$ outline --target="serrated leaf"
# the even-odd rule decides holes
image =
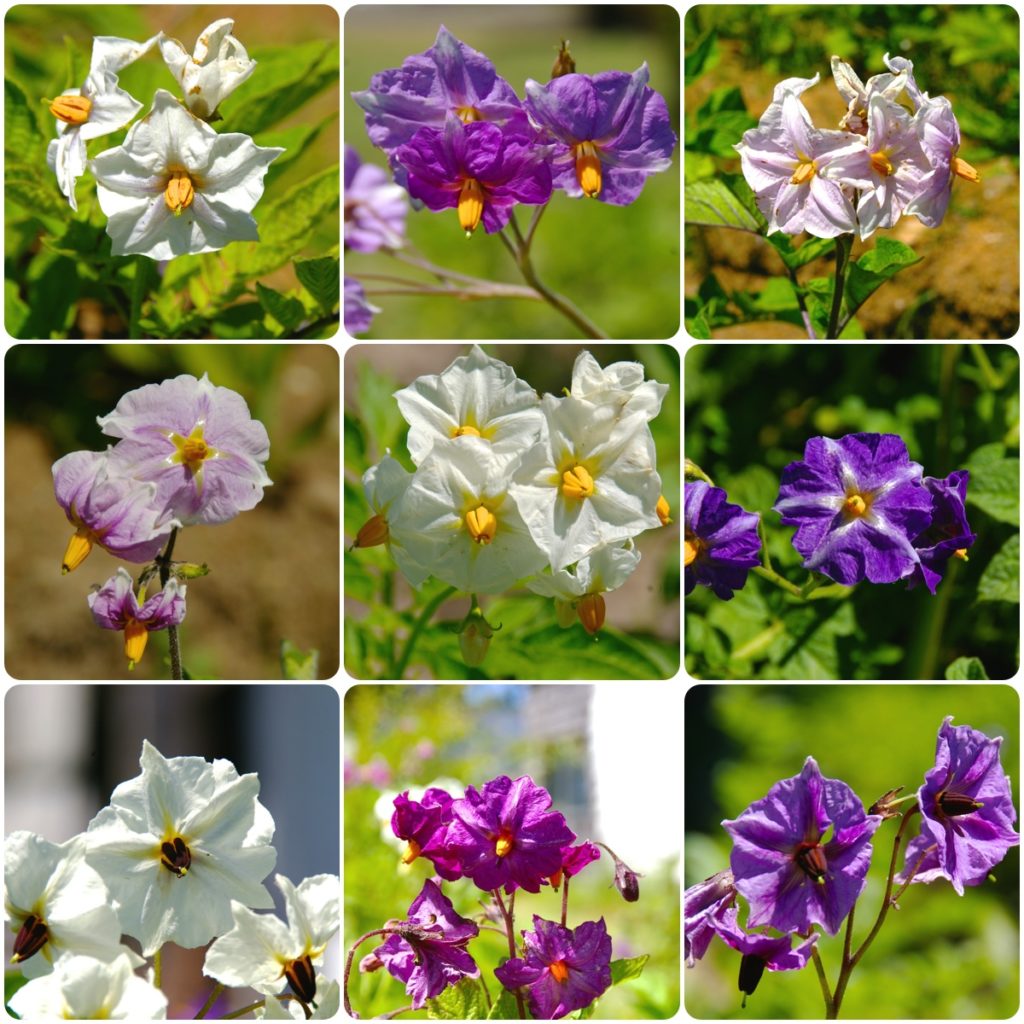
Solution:
[[[256,281],[256,292],[261,306],[288,332],[293,332],[305,316],[305,310],[300,301],[294,298],[288,297]]]
[[[1020,462],[1018,458],[1002,457],[1003,447],[997,444],[984,446],[971,455],[966,467],[970,474],[967,497],[968,503],[981,509],[996,520],[1016,526],[1020,526],[1019,484],[1020,478]]]
[[[295,260],[294,267],[299,281],[326,312],[330,312],[339,303],[340,275],[340,260],[336,257],[323,257],[307,260]]]
[[[979,580],[978,587],[978,601],[1002,601],[1019,604],[1020,596],[1020,534],[1013,534],[992,559]]]
[[[4,143],[5,153],[20,161],[29,159],[33,150],[41,147],[42,139],[36,119],[25,94],[17,84],[5,77],[4,86],[4,98],[5,110],[4,117],[5,139]]]
[[[982,662],[978,657],[959,657],[947,667],[945,673],[945,678],[949,680],[988,680],[989,678]]]
[[[684,193],[685,223],[730,228],[756,233],[760,232],[761,226],[756,218],[720,177],[691,182],[686,185]]]
[[[66,222],[70,215],[70,207],[58,190],[55,177],[51,175],[43,175],[40,168],[6,159],[5,164],[5,193],[8,198],[18,204],[29,214],[55,222]]]
[[[644,967],[649,959],[649,954],[644,954],[632,958],[615,960],[611,962],[611,982],[613,986],[638,977],[642,974]]]
[[[488,1018],[488,1009],[479,982],[468,978],[464,978],[457,984],[446,988],[435,998],[427,1000],[427,1014],[430,1019],[466,1020],[484,1019]]]

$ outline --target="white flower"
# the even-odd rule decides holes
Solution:
[[[27,831],[15,831],[4,843],[4,894],[5,922],[16,935],[13,961],[19,963],[26,977],[35,978],[52,972],[54,961],[64,953],[80,953],[99,960],[111,961],[126,953],[140,966],[143,961],[120,944],[121,927],[107,888],[100,876],[85,860],[85,835],[79,835],[59,845]]]
[[[120,956],[108,964],[88,956],[65,955],[57,960],[52,974],[29,982],[17,991],[9,1001],[10,1007],[23,1019],[77,1019],[81,1020],[112,1019],[152,1020],[167,1019],[167,997],[151,984],[132,973],[132,965],[127,956]]]
[[[418,466],[427,455],[436,441],[465,436],[482,438],[501,454],[522,451],[535,441],[544,425],[537,394],[525,381],[518,379],[510,366],[486,354],[475,344],[469,355],[457,358],[441,374],[420,376],[409,386],[396,392],[395,396],[402,414],[411,427],[408,436],[408,447],[413,463]]]
[[[588,401],[599,407],[599,414],[602,418],[609,415],[618,421],[637,414],[647,422],[658,415],[664,397],[668,390],[668,385],[644,380],[645,370],[641,363],[624,361],[611,364],[603,369],[589,352],[583,351],[577,357],[573,369],[570,393],[573,397]]]
[[[869,104],[872,96],[881,95],[888,103],[895,103],[900,93],[913,82],[912,77],[905,73],[904,65],[913,66],[897,57],[894,62],[890,62],[886,53],[886,62],[892,72],[872,76],[865,86],[850,65],[833,55],[831,59],[831,67],[837,89],[848,105],[847,112],[840,122],[840,127],[848,131],[863,135],[867,133]]]
[[[118,130],[128,124],[143,106],[119,86],[116,72],[148,51],[158,39],[154,36],[143,44],[116,37],[95,37],[89,73],[82,87],[67,90],[50,104],[50,111],[55,116],[58,138],[50,142],[47,151],[47,165],[55,171],[62,194],[68,198],[71,208],[77,210],[75,183],[86,169],[86,142]]]
[[[262,195],[267,167],[284,149],[256,146],[250,137],[239,133],[219,134],[189,112],[168,92],[158,89],[150,113],[131,128],[122,146],[101,153],[89,164],[97,181],[99,204],[108,217],[107,232],[111,238],[113,255],[142,254],[159,261],[180,255],[215,251],[235,240],[258,241],[257,225],[250,213]]]
[[[234,928],[214,941],[206,955],[203,973],[227,986],[236,987],[248,986],[268,996],[277,995],[287,986],[305,1003],[312,1004],[317,994],[315,965],[322,962],[327,944],[340,927],[340,889],[338,876],[326,874],[306,878],[297,888],[285,876],[278,874],[274,880],[285,898],[288,920],[287,927],[276,915],[255,913],[235,901],[231,904]]]
[[[243,45],[230,34],[234,24],[233,19],[221,19],[208,26],[198,38],[193,54],[189,55],[180,42],[161,33],[159,43],[163,58],[169,69],[181,86],[189,109],[198,117],[209,120],[216,111],[219,104],[253,72],[257,62],[250,59]]]
[[[499,593],[523,577],[531,575],[545,563],[545,555],[534,542],[507,488],[519,456],[499,455],[485,439],[469,435],[453,439],[438,439],[416,472],[389,525],[391,533],[417,561],[439,579],[469,593]]]
[[[601,544],[620,542],[661,524],[656,510],[661,488],[650,429],[641,415],[622,420],[598,416],[598,406],[570,395],[561,399],[547,394],[540,405],[548,421],[544,439],[523,456],[509,489],[536,544],[547,554],[552,569],[561,569],[585,557]]]
[[[119,905],[122,930],[140,940],[147,957],[169,940],[185,948],[199,947],[231,927],[231,900],[262,909],[274,906],[270,894],[260,882],[273,870],[277,852],[270,845],[275,823],[257,798],[260,784],[256,774],[239,775],[233,764],[221,758],[210,763],[199,757],[164,758],[147,740],[142,743],[141,775],[117,786],[110,802],[90,823],[86,835],[88,861],[101,875]]]
[[[318,975],[316,979],[316,987],[319,994],[316,1007],[308,1019],[316,1019],[329,1020],[338,1015],[340,1006],[340,986],[337,980],[328,981],[324,975]],[[306,1020],[301,1001],[296,998],[285,997],[281,1000],[269,996],[264,1007],[256,1010],[254,1014],[255,1019]]]

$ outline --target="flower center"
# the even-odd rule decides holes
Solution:
[[[702,540],[694,534],[687,534],[684,539],[684,567],[691,565],[702,552],[705,546]]]
[[[407,841],[406,848],[401,858],[402,863],[407,865],[412,863],[420,856],[421,850],[421,846],[416,840],[412,839]]]
[[[965,562],[969,561],[966,548],[963,548],[954,550],[952,558],[954,557]]]
[[[48,931],[46,923],[34,914],[29,914],[23,923],[15,939],[13,950],[12,962],[19,963],[28,959],[38,952],[48,941]]]
[[[569,972],[567,966],[563,960],[556,960],[549,965],[548,970],[557,983],[565,983],[568,979]]]
[[[843,509],[847,516],[851,518],[860,518],[866,515],[870,508],[870,497],[854,492],[846,497],[843,507]]]
[[[77,126],[82,124],[88,120],[92,105],[92,101],[86,97],[75,95],[61,95],[51,102],[49,109],[51,113],[60,120],[68,124]]]
[[[148,640],[148,631],[145,625],[130,617],[124,627],[125,646],[124,647],[125,655],[129,662],[129,670],[133,670],[136,664],[141,660]]]
[[[793,856],[796,863],[805,874],[814,881],[820,884],[824,884],[827,871],[827,860],[824,849],[817,841],[799,843]]]
[[[561,488],[562,494],[569,499],[582,500],[594,495],[594,480],[588,470],[581,464],[577,464],[563,473]]]
[[[514,844],[514,838],[510,832],[504,830],[499,833],[495,843],[495,853],[500,858],[504,858],[512,851]]]
[[[164,195],[167,207],[176,216],[180,216],[181,212],[192,204],[194,197],[194,183],[186,171],[175,170],[166,184]]]
[[[878,173],[884,177],[890,176],[893,172],[893,166],[889,159],[887,154],[883,151],[879,151],[871,154],[870,159],[872,166]]]
[[[935,795],[935,806],[941,817],[956,817],[972,813],[982,807],[983,803],[974,800],[966,795],[944,789]]]
[[[958,157],[954,157],[951,162],[951,168],[953,175],[961,177],[973,183],[980,183],[980,176],[975,168],[965,161]]]
[[[668,502],[663,495],[660,495],[656,507],[656,512],[663,527],[673,522],[670,515],[671,510]]]
[[[587,594],[579,602],[577,606],[577,613],[580,620],[587,632],[592,635],[600,629],[605,619],[605,603],[601,594]]]
[[[597,149],[593,141],[584,141],[573,147],[576,175],[579,185],[586,196],[590,198],[596,197],[600,193],[602,186],[601,162],[597,154]]]
[[[484,194],[481,186],[475,178],[466,178],[461,186],[457,208],[460,226],[465,232],[467,237],[470,237],[479,224],[482,217],[484,205]]]
[[[477,428],[467,424],[463,424],[453,429],[450,435],[452,438],[464,436],[482,437],[481,433]]]
[[[164,841],[161,846],[161,864],[179,878],[185,877],[191,865],[192,860],[190,851],[184,840],[179,836],[175,836],[172,840]]]
[[[389,538],[389,530],[387,521],[382,515],[378,514],[372,517],[362,526],[357,534],[354,544],[355,548],[363,548],[381,545],[387,542]]]
[[[455,109],[456,116],[464,123],[478,122],[484,120],[484,116],[477,108],[470,106],[462,106]]]
[[[465,519],[466,525],[473,540],[480,544],[489,544],[495,537],[497,526],[497,518],[484,506],[482,505],[466,513]]]
[[[315,974],[310,956],[308,954],[292,961],[285,967],[284,974],[292,990],[303,1004],[311,1004],[316,994],[316,987]]]
[[[84,561],[99,538],[96,533],[83,525],[79,525],[75,533],[69,541],[62,562],[61,573],[65,575],[76,568]]]
[[[813,160],[805,161],[798,164],[791,178],[791,183],[795,185],[800,185],[810,180],[815,174],[817,170],[816,164]]]
[[[205,421],[200,420],[194,427],[188,436],[183,436],[173,432],[167,435],[174,446],[175,451],[168,459],[168,463],[185,465],[190,471],[196,483],[197,491],[201,493],[203,484],[203,467],[205,462],[220,457],[221,453],[204,440]]]

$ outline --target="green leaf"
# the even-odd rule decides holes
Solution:
[[[1020,474],[1020,463],[1018,458],[1004,456],[1005,448],[999,444],[990,444],[976,450],[967,461],[966,467],[971,474],[966,501],[981,509],[996,520],[1016,526],[1020,526],[1019,486]]]
[[[873,249],[865,253],[855,262],[849,266],[846,277],[844,298],[849,312],[853,313],[886,281],[892,278],[901,270],[920,262],[921,258],[907,245],[886,237],[879,237]]]
[[[757,233],[761,231],[762,225],[741,199],[732,191],[722,178],[689,182],[685,188],[685,222],[689,224],[701,224],[709,226],[726,227]]]
[[[444,989],[440,995],[427,1001],[427,1014],[429,1019],[468,1020],[483,1019],[488,1018],[488,1010],[479,981],[464,977],[459,983]]]
[[[337,257],[323,257],[307,260],[295,260],[294,267],[299,281],[320,305],[325,312],[330,312],[339,303],[340,261]]]
[[[835,239],[810,237],[798,248],[793,248],[792,237],[782,232],[774,232],[766,238],[779,253],[783,261],[789,269],[796,270],[815,259],[833,251],[835,246]]]
[[[519,1019],[519,1011],[513,994],[506,989],[502,988],[498,997],[494,1002],[486,1019],[497,1019],[506,1020]]]
[[[260,305],[289,333],[295,330],[305,315],[305,310],[301,302],[297,299],[286,296],[256,281],[256,290]]]
[[[30,314],[29,306],[21,299],[17,283],[9,278],[5,278],[4,323],[7,331],[15,338],[23,337],[22,332],[23,327]]]
[[[649,959],[649,954],[644,954],[633,958],[615,960],[610,963],[612,982],[613,986],[629,980],[637,978],[641,975],[646,964]]]
[[[734,145],[740,141],[745,131],[756,126],[758,122],[741,107],[740,109],[724,109],[707,114],[702,120],[698,114],[697,127],[686,131],[685,144],[688,151],[703,152],[725,157],[736,157]]]
[[[982,662],[978,657],[959,657],[946,668],[945,678],[949,680],[988,680],[989,678]]]
[[[26,212],[47,222],[47,226],[56,232],[60,231],[60,226],[70,218],[70,207],[58,190],[55,177],[50,174],[42,174],[40,168],[7,158],[5,162],[5,190],[7,198],[21,206]]]
[[[281,645],[281,661],[284,678],[291,680],[313,680],[318,679],[319,659],[319,651],[313,647],[308,651],[302,651],[288,640],[284,640]]]
[[[694,318],[686,321],[686,329],[693,339],[700,340],[709,340],[712,338],[711,327],[709,321],[709,310],[707,306],[703,306],[698,312]]]
[[[300,157],[316,139],[327,125],[335,121],[338,115],[332,112],[316,125],[304,123],[287,128],[263,133],[258,140],[260,146],[284,148],[284,152],[274,159],[270,165],[265,180],[265,186],[268,191],[272,188],[275,181],[290,165]]]
[[[1020,568],[1020,535],[1015,533],[1005,543],[986,568],[978,583],[978,601],[1002,601],[1019,604],[1020,596],[1019,572]]]
[[[712,28],[697,44],[691,52],[685,56],[685,83],[688,87],[702,74],[717,65],[720,56],[717,45],[717,32]]]
[[[20,161],[29,161],[33,150],[41,148],[42,138],[38,123],[25,95],[21,88],[12,81],[5,78],[4,91],[5,111],[4,116],[5,134],[4,153]]]

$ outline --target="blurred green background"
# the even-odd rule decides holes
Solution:
[[[685,22],[686,78],[686,180],[691,182],[723,172],[740,173],[740,161],[732,146],[755,124],[771,100],[775,84],[788,77],[810,78],[820,72],[821,82],[800,96],[818,129],[836,128],[846,108],[834,85],[829,62],[833,53],[850,63],[862,81],[885,70],[883,54],[910,58],[919,88],[933,96],[948,97],[963,133],[960,156],[981,172],[981,185],[956,180],[947,217],[936,230],[925,228],[914,216],[881,233],[913,247],[923,260],[880,288],[856,316],[865,337],[903,338],[1009,338],[1019,324],[1019,16],[1011,5],[860,4],[815,6],[702,4],[688,10]],[[712,276],[725,291],[754,291],[786,271],[769,244],[753,234],[722,228],[688,227],[686,233],[687,316],[693,316],[698,289],[707,297]],[[802,327],[785,321],[767,303],[750,322],[715,330],[714,338],[807,337]],[[801,281],[833,272],[831,257],[815,260],[800,272]],[[875,245],[877,236],[854,243],[854,258]]]
[[[17,679],[129,679],[121,634],[96,627],[85,600],[91,584],[102,584],[122,564],[137,577],[138,571],[97,546],[76,571],[62,578],[59,563],[73,530],[54,497],[51,464],[73,450],[101,451],[115,440],[101,433],[95,417],[110,413],[125,392],[187,372],[235,390],[246,399],[252,416],[265,424],[271,441],[267,472],[273,482],[256,508],[218,526],[193,526],[179,532],[174,558],[210,565],[211,575],[188,582],[188,616],[179,631],[185,666],[192,678],[283,679],[282,643],[287,641],[304,651],[319,650],[319,665],[306,664],[312,678],[330,678],[339,664],[338,505],[338,356],[330,346],[126,345],[39,345],[11,346],[5,357],[5,654],[7,671]],[[169,679],[165,630],[151,634],[144,657],[130,676],[138,681]]]
[[[642,873],[639,902],[627,904],[612,885],[613,863],[607,854],[571,880],[568,926],[603,917],[613,942],[613,959],[651,955],[640,977],[612,988],[599,1000],[599,1019],[655,1019],[672,1017],[679,1005],[678,814],[664,814],[662,790],[647,784],[650,779],[680,776],[679,745],[659,741],[677,731],[682,702],[658,685],[608,683],[595,686],[354,686],[345,697],[344,877],[345,881],[344,948],[393,917],[401,919],[433,869],[423,858],[405,867],[389,825],[396,793],[437,783],[450,791],[483,784],[502,773],[512,778],[527,774],[552,794],[553,809],[562,812],[578,837],[604,841],[635,870]],[[353,1007],[364,1019],[409,1004],[402,985],[383,970],[370,975],[353,971],[350,987]],[[509,950],[504,936],[485,931],[470,946],[493,1000],[501,990],[492,970]],[[531,928],[532,914],[557,921],[561,898],[545,886],[539,894],[516,893],[516,933]],[[484,893],[466,879],[443,885],[461,916],[479,916]],[[370,939],[357,951],[356,962],[383,940]],[[426,1009],[402,1018],[428,1016]]]
[[[791,542],[794,527],[781,527],[774,505],[783,467],[802,456],[807,439],[861,431],[899,434],[927,476],[944,477],[954,469],[969,469],[968,520],[978,537],[965,564],[952,559],[934,597],[922,586],[909,593],[903,584],[884,586],[861,583],[847,599],[801,602],[753,574],[742,591],[726,603],[701,585],[686,599],[686,666],[697,678],[876,679],[941,679],[958,658],[981,659],[959,664],[960,678],[1010,678],[1018,668],[1019,641],[1019,359],[1010,346],[701,345],[686,352],[686,457],[696,462],[735,503],[762,516],[773,561],[780,574],[800,585],[807,575]]]
[[[345,17],[345,142],[355,147],[364,161],[386,166],[385,155],[368,141],[362,111],[349,94],[368,87],[372,74],[402,65],[403,60],[432,46],[441,23],[466,44],[486,55],[521,98],[527,77],[546,84],[561,40],[569,38],[578,73],[636,69],[646,60],[650,68],[650,86],[664,96],[677,134],[679,123],[679,15],[668,5],[581,5],[391,6],[357,5]],[[612,338],[670,338],[679,327],[679,167],[677,150],[670,170],[649,177],[638,200],[626,207],[571,199],[556,190],[533,243],[534,266],[542,282],[570,299]],[[372,296],[380,282],[364,281],[372,303],[382,308],[366,338],[573,338],[577,329],[547,304],[520,300],[487,300],[467,304],[442,297]],[[435,213],[425,210],[408,214],[408,237],[430,261],[471,276],[522,284],[519,273],[501,240],[478,231],[468,241],[458,227],[454,212]],[[346,275],[359,278],[361,272],[410,275],[385,254],[346,255]],[[533,208],[519,209],[520,226],[526,228]]]
[[[1019,697],[1012,687],[973,684],[932,686],[697,686],[686,693],[685,885],[689,886],[728,866],[731,843],[719,821],[737,816],[779,780],[798,774],[807,755],[814,756],[824,777],[843,779],[868,806],[890,788],[905,786],[902,796],[915,792],[934,763],[935,739],[944,717],[954,715],[953,725],[969,725],[991,737],[1002,736],[1001,763],[1014,784],[1019,778]],[[1019,1005],[1019,849],[1014,847],[992,873],[998,881],[967,888],[962,898],[945,881],[910,886],[852,975],[841,1010],[841,1019],[936,1019],[1009,1018]],[[697,1018],[822,1019],[822,993],[813,967],[798,971],[766,972],[743,1012],[737,987],[739,955],[715,938],[705,957],[685,973],[685,1008]],[[859,944],[868,933],[880,908],[897,821],[888,821],[877,831],[867,885],[857,909],[854,942]],[[819,948],[831,986],[835,985],[843,934],[819,939]]]
[[[487,620],[504,628],[495,633],[482,667],[466,667],[453,628],[470,610],[467,594],[445,601],[417,639],[409,669],[411,678],[500,679],[668,678],[676,673],[679,662],[679,527],[673,523],[635,538],[643,560],[622,588],[605,595],[607,621],[596,637],[589,637],[579,622],[564,630],[557,624],[553,601],[522,589],[480,598]],[[422,610],[447,587],[431,577],[418,592],[409,587],[384,546],[347,550],[360,528],[372,515],[361,483],[364,472],[389,452],[409,471],[415,470],[405,445],[409,428],[392,395],[422,374],[436,375],[469,350],[465,345],[355,345],[345,357],[345,666],[355,678],[387,678],[396,654]],[[679,356],[671,345],[588,345],[588,349],[603,367],[620,360],[637,360],[645,366],[646,378],[670,385],[658,416],[651,422],[663,492],[676,519],[679,505]],[[571,382],[573,364],[584,345],[483,345],[485,353],[507,363],[540,394],[560,394]]]

